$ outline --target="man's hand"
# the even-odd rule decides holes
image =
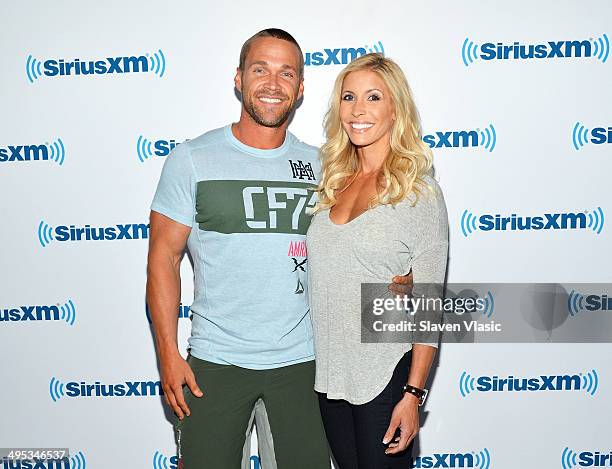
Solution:
[[[176,350],[176,353],[170,353],[168,356],[161,358],[161,382],[166,402],[174,411],[180,420],[184,419],[184,415],[190,416],[190,410],[185,401],[183,390],[183,384],[187,384],[190,391],[197,397],[202,397],[203,393],[200,389],[195,379],[194,373],[185,359]]]
[[[408,446],[419,430],[418,398],[410,394],[405,394],[403,398],[394,408],[389,426],[383,438],[383,445],[389,443],[388,447],[385,451],[385,454],[395,454],[406,450]],[[400,436],[392,441],[397,428],[400,428]]]
[[[409,273],[403,276],[396,276],[392,278],[393,283],[388,286],[389,290],[396,295],[409,295],[412,293],[413,285],[413,280],[412,269]]]

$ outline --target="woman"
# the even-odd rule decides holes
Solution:
[[[384,283],[391,276],[412,270],[415,288],[424,283],[443,284],[447,262],[448,224],[445,203],[439,187],[432,177],[432,153],[422,140],[419,117],[405,76],[397,64],[379,54],[367,54],[351,62],[338,76],[324,124],[327,140],[321,149],[322,174],[318,189],[319,199],[307,236],[309,260],[309,291],[316,352],[316,389],[329,444],[340,469],[409,468],[411,444],[419,426],[418,408],[438,343],[361,343],[361,283]]]

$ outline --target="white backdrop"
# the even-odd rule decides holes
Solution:
[[[265,27],[281,27],[295,36],[313,63],[322,57],[332,63],[305,67],[305,99],[289,129],[307,143],[322,144],[322,120],[334,78],[344,65],[335,63],[349,48],[380,49],[403,66],[418,103],[427,140],[433,143],[438,178],[445,194],[451,227],[449,282],[610,282],[610,229],[604,220],[611,215],[612,125],[612,3],[607,0],[545,1],[331,2],[316,0],[304,4],[283,2],[118,2],[6,2],[1,6],[0,51],[3,65],[0,77],[0,193],[5,221],[0,229],[1,289],[0,320],[1,386],[0,447],[69,447],[74,454],[72,467],[174,468],[174,440],[157,387],[132,383],[132,396],[100,396],[112,385],[160,380],[151,333],[145,312],[146,234],[116,225],[148,224],[148,208],[167,152],[154,150],[237,120],[240,108],[232,86],[241,45],[250,35]],[[596,456],[612,452],[606,418],[612,411],[610,345],[480,345],[443,345],[436,365],[417,447],[415,467],[543,468],[611,466]],[[532,377],[594,373],[598,373],[598,390],[545,390],[538,392],[460,392],[460,375]],[[541,216],[580,213],[588,223],[574,229],[486,230],[483,225],[464,227],[467,215]],[[531,46],[552,57],[504,59],[492,51],[498,46]],[[99,61],[96,75],[57,74],[59,63]],[[66,234],[71,228],[106,227],[107,240],[78,240]],[[182,303],[188,307],[193,298],[191,265],[184,258]],[[180,333],[183,352],[191,323],[182,317]],[[139,71],[115,57],[140,56]],[[463,145],[460,131],[473,132],[472,145]]]

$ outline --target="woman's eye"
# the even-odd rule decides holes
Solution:
[[[342,100],[349,101],[353,99],[353,96],[349,94],[350,95],[344,95],[342,98]]]
[[[380,96],[376,95],[373,95],[369,96],[369,99],[373,101],[377,101],[381,99]]]

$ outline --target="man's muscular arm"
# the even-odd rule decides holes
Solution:
[[[180,355],[177,342],[178,310],[180,299],[180,263],[191,228],[152,210],[150,216],[149,246],[147,272],[147,288],[146,296],[153,326],[157,351],[161,367],[161,380],[166,402],[171,406],[179,419],[183,419],[184,415],[190,415],[190,411],[184,400],[182,385],[186,384],[194,395],[200,398],[203,394],[197,384],[193,373],[189,365]]]

